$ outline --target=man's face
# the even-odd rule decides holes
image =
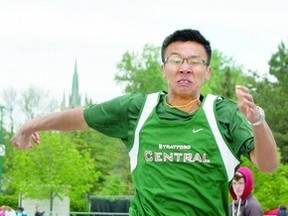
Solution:
[[[245,187],[245,183],[244,178],[240,178],[238,181],[234,179],[233,178],[232,184],[233,190],[235,194],[238,197],[236,198],[240,198],[244,191]]]
[[[200,95],[200,89],[205,81],[210,77],[211,70],[210,66],[206,66],[207,59],[207,55],[203,45],[192,41],[182,42],[183,41],[178,41],[170,44],[167,48],[165,54],[165,62],[162,66],[163,75],[167,80],[168,86],[170,93],[179,95],[184,96],[186,95],[191,96]],[[183,58],[185,59],[183,63]]]

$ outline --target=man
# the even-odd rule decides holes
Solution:
[[[40,211],[40,207],[37,205],[36,204],[35,211],[35,216],[43,216],[45,213],[45,211]]]
[[[129,151],[131,173],[135,188],[135,194],[129,211],[130,215],[178,215],[228,215],[228,189],[234,175],[234,170],[239,164],[241,154],[250,157],[254,164],[262,171],[271,172],[277,167],[278,163],[276,144],[270,129],[265,120],[263,110],[253,102],[253,97],[245,86],[236,86],[237,103],[209,94],[204,96],[200,94],[203,83],[210,77],[211,71],[210,63],[211,57],[211,50],[210,43],[197,30],[186,29],[177,31],[170,35],[164,40],[161,51],[163,76],[168,82],[168,91],[149,94],[133,93],[122,96],[98,105],[92,105],[85,108],[78,108],[51,114],[45,117],[26,122],[12,138],[12,143],[18,148],[29,148],[33,146],[31,139],[37,144],[41,141],[37,131],[52,130],[70,131],[75,130],[83,130],[92,128],[109,136],[121,138]]]
[[[232,181],[232,184],[229,191],[231,196],[233,200],[230,206],[231,216],[263,216],[263,211],[260,204],[257,199],[253,196],[252,192],[254,185],[253,175],[251,171],[248,167],[244,166],[240,166],[236,172]]]

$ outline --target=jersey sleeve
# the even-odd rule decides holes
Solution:
[[[222,133],[224,137],[230,144],[230,148],[239,158],[243,155],[248,158],[250,158],[249,155],[250,151],[254,148],[254,143],[253,132],[251,126],[244,115],[238,108],[236,101],[224,99],[222,100],[218,100],[216,106],[218,119],[222,129]]]
[[[132,120],[136,118],[137,119],[139,113],[139,109],[141,109],[141,104],[142,98],[146,98],[138,93],[132,93],[130,94],[124,95],[105,102],[104,103],[89,105],[84,109],[84,117],[88,125],[92,128],[104,134],[112,137],[119,138],[125,140],[128,136],[129,126]]]

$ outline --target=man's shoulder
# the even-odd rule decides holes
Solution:
[[[130,104],[130,105],[135,106],[139,107],[137,108],[143,107],[143,106],[145,103],[148,96],[151,96],[159,98],[161,93],[163,92],[152,92],[150,93],[132,93],[127,96],[129,98]],[[159,100],[160,99],[156,100],[159,101]],[[163,93],[164,95],[164,92]]]
[[[214,106],[215,104],[215,109],[216,113],[223,113],[227,114],[230,113],[230,114],[235,112],[238,108],[237,103],[235,100],[228,98],[226,98],[220,95],[208,94],[201,97],[206,98],[207,98],[208,95],[211,95],[215,97],[215,101]]]
[[[223,106],[227,105],[231,106],[235,106],[237,105],[237,101],[233,99],[225,97],[221,95],[208,93],[209,94],[201,95],[200,98],[202,98],[202,101],[205,97],[205,100],[208,96],[212,96],[215,97],[215,102],[217,106],[221,105]]]
[[[128,93],[112,99],[113,100],[109,100],[112,102],[121,102],[128,101],[136,103],[139,102],[145,101],[145,100],[147,96],[147,94],[138,92],[131,92],[133,93]],[[109,101],[105,101],[107,102],[103,102],[105,103],[109,102]]]
[[[260,206],[260,203],[256,197],[252,194],[247,200],[251,203],[254,204],[259,204]]]
[[[250,197],[246,199],[245,208],[246,209],[249,211],[253,211],[254,213],[258,211],[258,212],[262,212],[262,208],[260,203],[257,199],[257,198],[252,195]]]

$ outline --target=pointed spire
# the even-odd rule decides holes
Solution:
[[[78,75],[77,70],[77,60],[76,58],[75,62],[73,78],[72,83],[72,90],[71,94],[69,98],[69,107],[71,107],[72,108],[81,106],[81,97],[79,93]]]

